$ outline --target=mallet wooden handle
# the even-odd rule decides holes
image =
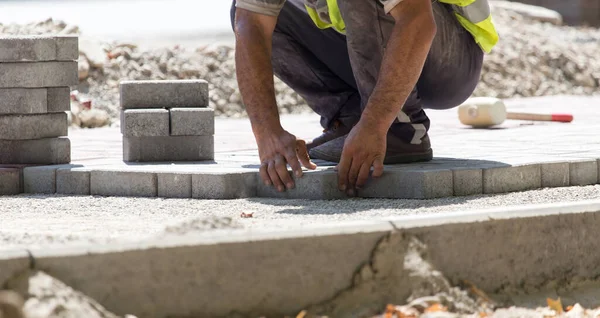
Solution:
[[[540,121],[546,121],[563,122],[567,123],[573,121],[573,116],[568,114],[539,114],[523,113],[507,112],[507,119],[516,120]]]

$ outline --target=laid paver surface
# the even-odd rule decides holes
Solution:
[[[557,160],[580,160],[600,158],[600,135],[598,131],[600,124],[597,107],[600,107],[600,97],[557,96],[534,98],[506,100],[509,111],[536,112],[560,112],[574,114],[575,120],[569,124],[521,121],[508,121],[493,129],[472,129],[459,123],[456,110],[438,111],[427,111],[432,123],[430,133],[435,158],[455,158],[493,161],[514,164],[549,162]],[[118,128],[92,129],[80,129],[70,130],[69,136],[72,141],[72,164],[101,164],[122,160],[122,136]],[[257,149],[248,119],[216,119],[215,150],[218,164],[242,163],[253,164],[258,163]],[[318,122],[318,116],[313,114],[282,116],[283,127],[301,138],[309,139],[319,135],[322,129]]]
[[[375,182],[370,182],[359,195],[365,197],[425,199],[462,195],[503,193],[530,190],[547,187],[592,185],[598,183],[600,150],[596,108],[600,98],[588,97],[557,96],[510,100],[506,101],[509,111],[543,113],[572,113],[576,120],[570,124],[544,122],[510,121],[492,129],[472,129],[459,123],[456,109],[445,111],[429,111],[432,123],[431,136],[435,159],[427,163],[387,166],[388,175]],[[72,163],[93,170],[110,170],[115,172],[205,174],[211,176],[200,185],[191,184],[191,192],[187,189],[171,195],[178,198],[190,192],[194,198],[221,199],[244,197],[270,197],[324,199],[345,198],[336,188],[336,176],[331,163],[318,162],[320,172],[308,173],[297,182],[297,189],[281,194],[266,187],[256,178],[252,186],[229,192],[199,191],[194,187],[202,186],[225,187],[229,184],[249,183],[243,172],[256,173],[259,162],[256,145],[248,119],[217,119],[215,125],[215,161],[169,163],[122,163],[122,136],[118,128],[87,130],[70,130],[73,151]],[[311,139],[322,131],[315,114],[282,116],[283,127],[301,138]],[[93,192],[90,194],[115,195],[114,191]],[[153,184],[143,186],[160,187],[153,179]],[[239,178],[234,180],[230,174],[238,174]],[[140,182],[133,180],[131,187]]]

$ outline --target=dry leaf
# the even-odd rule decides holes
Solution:
[[[479,315],[480,318],[485,318],[489,317],[489,314],[485,312],[480,312]]]
[[[440,312],[447,312],[448,310],[448,309],[440,304],[435,304],[425,309],[425,313]]]
[[[301,311],[296,317],[297,318],[305,318],[307,314],[307,311],[305,310]],[[242,214],[244,214],[243,212]]]
[[[386,307],[386,310],[384,314],[384,318],[392,318],[395,312],[395,306],[390,304],[389,303]]]
[[[492,303],[494,303],[487,295],[487,294],[478,288],[472,283],[468,281],[464,280],[463,283],[467,285],[468,285],[470,292],[474,294],[486,302],[494,304]]]
[[[248,213],[242,212],[240,216],[243,218],[253,218],[253,213]]]
[[[386,306],[386,310],[382,317],[387,318],[418,318],[419,314],[420,314],[418,310],[409,306],[395,306],[390,304]]]
[[[549,308],[553,310],[559,314],[561,314],[564,312],[563,309],[562,303],[560,297],[556,300],[554,300],[550,298],[547,298],[547,303]]]
[[[567,305],[566,310],[567,312],[571,311],[574,307],[575,306],[570,306],[572,305],[568,306]]]

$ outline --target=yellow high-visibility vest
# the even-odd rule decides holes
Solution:
[[[484,52],[489,53],[499,40],[499,36],[493,23],[488,0],[439,0],[440,2],[448,4],[452,6],[455,15],[459,22],[473,37]],[[309,15],[319,29],[333,28],[340,33],[345,34],[345,24],[337,4],[337,0],[326,0],[327,4],[327,18],[323,19],[318,15],[325,12],[319,12],[314,8],[307,5],[306,7]]]

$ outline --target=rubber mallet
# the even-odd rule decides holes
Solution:
[[[545,121],[562,122],[567,123],[573,121],[573,116],[568,114],[539,114],[525,113],[507,112],[506,107],[501,99],[489,97],[475,97],[469,99],[464,103],[458,107],[459,120],[463,124],[478,128],[485,128],[502,124],[506,119],[516,120],[539,121]]]

